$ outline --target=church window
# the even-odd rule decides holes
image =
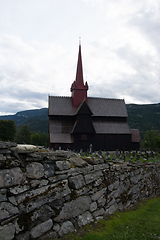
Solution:
[[[86,134],[82,134],[81,136],[81,140],[87,140],[87,135]]]

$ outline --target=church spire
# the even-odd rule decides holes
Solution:
[[[84,86],[83,77],[83,69],[82,64],[81,49],[81,43],[79,43],[79,49],[78,60],[77,67],[76,78],[76,82],[78,86],[82,86],[83,87]]]
[[[72,103],[74,107],[78,107],[80,103],[84,100],[88,101],[87,100],[87,94],[88,86],[87,81],[84,86],[83,75],[82,59],[81,54],[81,43],[79,40],[79,48],[78,59],[76,75],[76,79],[73,83],[71,87],[72,97]]]

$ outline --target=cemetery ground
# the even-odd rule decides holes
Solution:
[[[147,163],[145,164],[151,163],[160,164],[160,152],[146,151],[138,152],[134,151],[128,152],[129,151],[124,152],[114,151],[113,152],[99,151],[100,152],[86,153],[83,152],[80,154],[82,158],[87,161],[88,160],[94,158],[102,158],[106,160],[104,161],[117,161],[117,162],[121,161],[125,162],[138,163],[138,164],[143,163]]]
[[[134,209],[128,210],[124,212],[116,212],[112,215],[104,219],[99,220],[98,222],[94,222],[93,224],[87,225],[81,229],[80,229],[75,233],[70,234],[62,238],[62,240],[115,240],[119,239],[124,240],[149,240],[160,239],[160,198],[151,198],[151,199],[140,201]]]

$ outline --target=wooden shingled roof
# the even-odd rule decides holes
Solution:
[[[98,98],[94,98],[88,97],[88,105],[91,110],[93,114],[93,116],[97,116],[114,117],[128,117],[126,106],[124,100],[116,99]],[[49,116],[72,116],[76,114],[77,110],[77,108],[72,106],[72,98],[70,97],[49,96]]]
[[[93,121],[93,125],[95,130],[97,134],[131,134],[131,131],[129,126],[127,122],[98,122],[100,121],[96,122]]]

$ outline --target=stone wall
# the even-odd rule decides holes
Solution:
[[[158,196],[160,193],[160,168],[159,164],[151,163],[153,164],[128,163],[119,160],[115,161],[108,161],[103,158],[81,158],[77,154],[68,151],[40,152],[18,154],[12,149],[17,145],[13,143],[0,142],[0,240],[9,240],[13,239],[20,240],[25,240],[34,239],[45,240],[58,238],[87,224],[111,214],[118,210],[126,209],[134,205],[141,199],[152,196]]]

